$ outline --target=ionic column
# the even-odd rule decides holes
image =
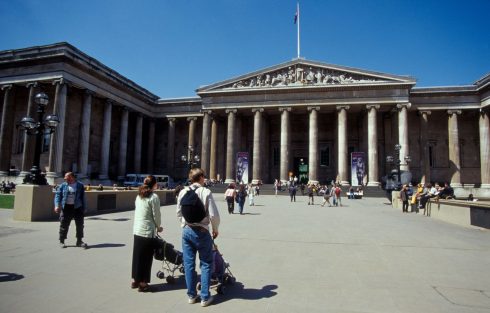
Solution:
[[[449,155],[450,183],[452,187],[461,187],[461,164],[460,157],[459,138],[458,121],[458,117],[461,113],[461,110],[448,110],[448,143]]]
[[[46,176],[52,178],[63,176],[62,169],[63,162],[64,143],[65,121],[67,94],[67,85],[65,79],[61,79],[53,82],[55,86],[55,97],[53,111],[58,117],[60,122],[54,133],[51,136],[49,155],[49,168]]]
[[[420,183],[425,184],[431,182],[431,173],[429,156],[428,147],[428,116],[431,115],[431,111],[420,111],[420,140],[421,150],[420,148],[421,154],[420,158],[421,174],[421,179]]]
[[[189,129],[188,127],[189,132],[188,139],[188,147],[194,149],[195,147],[195,135],[196,129],[197,117],[188,117],[187,119],[189,123]],[[191,153],[189,148],[188,150],[187,159],[191,162],[194,160],[191,160]]]
[[[168,131],[168,135],[167,156],[167,171],[172,175],[174,175],[174,165],[175,143],[175,127],[176,119],[174,118],[168,118],[168,124],[169,122]]]
[[[210,111],[205,110],[204,112],[203,110],[203,124],[201,146],[201,169],[207,174],[205,175],[209,175],[209,163],[210,156],[209,158],[210,148],[210,124],[211,116],[212,112]]]
[[[227,132],[227,137],[226,160],[226,176],[225,183],[230,183],[235,182],[235,174],[234,176],[235,170],[235,122],[237,110],[235,109],[230,109],[225,111],[228,115]]]
[[[92,99],[94,94],[95,93],[89,90],[85,90],[84,99],[82,109],[82,119],[80,129],[79,155],[78,160],[78,179],[85,178],[88,176],[88,161],[89,157],[90,137],[91,113]]]
[[[480,111],[479,125],[480,147],[481,176],[481,188],[490,188],[490,133],[489,112],[482,109]]]
[[[8,176],[10,167],[12,142],[13,132],[13,125],[14,107],[13,103],[12,90],[11,91],[12,85],[3,85],[1,88],[4,93],[3,107],[1,119],[0,130],[0,176]]]
[[[379,182],[378,180],[379,176],[378,159],[378,150],[377,119],[377,111],[380,107],[380,105],[367,105],[366,107],[368,111],[368,181],[367,186],[379,186]]]
[[[289,113],[292,109],[289,107],[282,108],[278,108],[281,113],[281,130],[280,153],[280,178],[281,182],[286,183],[289,179],[288,173],[289,167],[289,140],[290,132]]]
[[[251,110],[254,115],[254,123],[253,146],[253,156],[252,183],[257,184],[261,182],[262,178],[261,174],[262,158],[262,148],[261,144],[262,126],[262,112],[264,112],[264,108],[256,108]]]
[[[112,100],[107,100],[104,106],[104,112],[103,127],[102,136],[101,159],[101,163],[99,173],[99,179],[104,180],[109,178],[108,174],[109,170],[110,145],[111,124],[112,112]]]
[[[142,135],[143,121],[143,117],[140,113],[139,115],[138,113],[136,122],[135,139],[134,160],[134,169],[135,173],[141,173],[141,164],[142,142]]]
[[[147,172],[151,174],[154,174],[154,156],[155,136],[155,122],[152,118],[149,122],[148,144],[147,167]]]
[[[213,119],[212,117],[211,128],[211,134],[210,153],[210,157],[209,178],[211,179],[217,179],[216,173],[217,165],[217,156],[218,134],[218,127],[216,117],[214,117]]]
[[[348,185],[348,170],[347,168],[348,164],[348,160],[347,123],[347,111],[351,107],[347,105],[348,106],[337,106],[338,118],[338,175],[338,179],[342,185]]]
[[[401,147],[400,152],[400,160],[401,162],[400,169],[405,171],[409,171],[409,167],[407,162],[405,161],[405,157],[409,155],[409,151],[408,128],[408,110],[412,105],[409,103],[402,104],[397,104],[398,112],[398,130],[399,128],[398,137],[398,142]]]
[[[24,136],[23,152],[22,159],[22,164],[20,176],[24,176],[29,173],[33,165],[33,159],[35,147],[36,137],[25,133]],[[28,99],[27,116],[34,117],[36,111],[34,105],[35,88],[39,85],[35,82],[33,83],[29,83],[26,85],[29,94]]]
[[[307,109],[309,112],[309,162],[308,160],[309,166],[309,182],[316,184],[319,182],[318,179],[318,112],[320,109],[320,107],[308,107]]]
[[[119,141],[119,147],[118,170],[118,179],[124,179],[126,173],[127,153],[127,148],[128,132],[129,110],[125,107],[122,108],[121,118],[120,123],[121,125]]]

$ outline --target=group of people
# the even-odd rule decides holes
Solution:
[[[184,270],[187,289],[188,303],[192,304],[200,301],[202,306],[208,306],[214,300],[209,291],[213,262],[213,241],[219,234],[220,217],[217,206],[209,189],[204,186],[205,175],[202,169],[196,168],[189,171],[190,186],[183,188],[177,199],[177,208],[176,215],[180,219],[182,228],[182,242]],[[154,192],[158,187],[155,176],[150,175],[145,178],[143,185],[139,187],[135,202],[135,209],[133,229],[133,246],[131,275],[132,279],[130,286],[140,292],[147,292],[151,290],[150,281],[153,256],[157,242],[155,238],[163,232],[159,196]],[[64,177],[65,182],[56,187],[54,203],[54,211],[60,214],[59,239],[61,248],[67,248],[65,242],[71,222],[74,218],[76,227],[76,246],[87,249],[88,245],[82,240],[84,236],[84,218],[86,206],[84,185],[76,179],[72,172],[67,172]],[[195,192],[202,203],[205,211],[204,218],[197,222],[187,222],[181,211],[181,199],[191,189]],[[201,274],[201,284],[200,297],[197,293],[196,255],[199,254]]]
[[[442,199],[455,199],[454,190],[447,182],[442,185],[435,183],[434,185],[430,183],[425,184],[419,183],[415,189],[412,184],[406,184],[402,186],[399,197],[402,202],[402,212],[408,212],[408,207],[409,201],[412,206],[414,212],[418,213],[420,209],[425,209],[427,203],[431,198]]]
[[[1,186],[0,184],[0,189],[1,193],[9,193],[15,191],[16,185],[14,182],[6,181],[8,182],[2,181]]]
[[[249,199],[249,205],[254,207],[255,203],[255,197],[260,195],[260,185],[250,184],[247,185],[243,184],[239,184],[237,188],[236,183],[232,183],[228,185],[228,186],[224,194],[224,197],[226,201],[229,214],[234,214],[235,206],[235,202],[238,204],[239,214],[243,215],[244,206],[247,196]]]

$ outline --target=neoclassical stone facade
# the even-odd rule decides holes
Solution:
[[[391,168],[385,161],[386,155],[393,153],[395,144],[401,144],[400,154],[402,161],[407,154],[413,160],[408,164],[403,161],[402,169],[411,169],[415,181],[448,181],[455,187],[490,189],[489,140],[490,74],[468,86],[416,88],[416,81],[412,78],[298,59],[197,89],[197,97],[181,99],[161,99],[67,43],[0,52],[1,119],[0,130],[0,180],[13,178],[8,175],[19,171],[22,178],[32,165],[33,140],[16,128],[16,121],[34,112],[33,95],[42,89],[52,99],[47,110],[60,116],[62,122],[52,137],[44,140],[41,167],[52,180],[60,179],[64,171],[73,170],[82,178],[97,180],[116,180],[131,172],[169,174],[177,178],[184,178],[188,167],[180,160],[191,145],[200,157],[200,165],[211,177],[234,181],[236,173],[236,152],[249,152],[249,181],[271,183],[276,179],[287,180],[290,172],[297,173],[300,163],[308,163],[308,180],[323,182],[337,179],[346,185],[350,180],[350,153],[360,151],[366,154],[365,184],[375,187]]]

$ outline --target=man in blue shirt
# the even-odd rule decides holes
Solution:
[[[85,204],[84,185],[80,182],[76,180],[74,174],[71,172],[67,172],[64,177],[65,182],[60,185],[56,191],[54,203],[55,207],[54,210],[56,213],[60,213],[60,220],[59,239],[61,248],[66,248],[65,241],[69,228],[72,219],[75,219],[76,231],[76,236],[77,240],[76,245],[77,247],[88,248],[87,244],[82,241],[84,235],[83,231],[84,225]]]

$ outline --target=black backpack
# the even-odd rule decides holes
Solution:
[[[189,189],[182,197],[180,202],[182,215],[187,223],[197,223],[203,220],[206,216],[206,211],[203,203],[196,193],[195,191],[196,189],[189,188]]]

